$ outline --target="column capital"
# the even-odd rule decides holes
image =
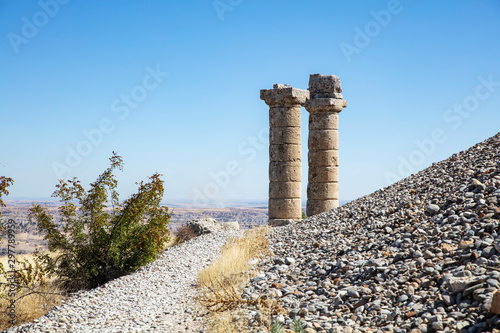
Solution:
[[[260,92],[260,98],[265,101],[266,104],[270,106],[285,106],[302,105],[309,99],[310,93],[308,90],[294,88],[288,85],[279,84],[275,84],[272,89],[262,89]]]
[[[333,75],[311,74],[310,77],[309,84],[310,98],[329,98],[342,99],[343,97],[341,93],[342,91],[340,79],[337,76]]]
[[[340,80],[337,76],[331,75],[311,74],[309,82],[310,99],[304,105],[308,112],[312,113],[319,112],[341,112],[343,108],[347,106],[347,101],[343,100],[342,91]]]

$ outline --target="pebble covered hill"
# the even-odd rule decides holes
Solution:
[[[492,297],[499,286],[500,272],[500,133],[491,138],[390,186],[338,208],[287,226],[273,229],[270,237],[273,254],[260,263],[260,274],[245,287],[244,297],[255,298],[264,295],[278,298],[287,315],[280,315],[276,318],[289,327],[293,318],[300,315],[307,326],[306,332],[499,332],[500,316],[492,312]],[[258,325],[261,314],[257,311],[250,311],[250,324]]]

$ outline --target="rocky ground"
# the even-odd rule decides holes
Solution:
[[[133,274],[119,278],[93,290],[82,291],[74,295],[60,306],[53,308],[50,312],[31,323],[6,330],[9,332],[198,332],[203,331],[203,310],[197,304],[195,298],[197,294],[196,279],[199,271],[215,259],[228,238],[238,236],[242,232],[226,230],[200,236],[187,242],[168,249],[154,262],[147,265]]]
[[[285,227],[274,228],[270,237],[274,254],[261,261],[261,273],[245,288],[245,298],[277,297],[286,314],[275,317],[288,325],[295,316],[303,317],[308,332],[499,332],[500,316],[491,312],[492,293],[499,287],[500,267],[500,133],[475,146],[393,185],[333,210]],[[263,316],[256,310],[249,309],[249,325],[259,326]]]
[[[333,210],[284,227],[274,228],[270,236],[272,255],[260,260],[260,274],[251,280],[244,290],[243,297],[251,299],[264,298],[277,298],[285,313],[274,317],[289,328],[293,318],[301,317],[308,332],[500,332],[500,315],[494,314],[493,295],[500,283],[500,133],[490,139],[395,184]],[[195,278],[200,269],[213,260],[228,237],[240,233],[236,231],[224,231],[202,236],[168,250],[157,260],[135,273],[110,282],[102,287],[80,293],[34,322],[8,331],[16,332],[202,332],[204,324],[194,300],[196,293]],[[248,324],[248,332],[261,331],[267,317],[257,309],[241,309]]]

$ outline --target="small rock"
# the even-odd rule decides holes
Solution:
[[[300,309],[297,314],[298,314],[298,316],[302,317],[306,317],[308,314],[308,310],[304,308],[302,309]]]
[[[433,258],[435,257],[434,252],[433,254],[430,250],[426,250],[423,254],[424,258],[429,259]]]
[[[461,292],[466,288],[468,284],[474,281],[474,277],[451,277],[447,280],[448,288],[449,290],[454,293]]]
[[[435,332],[440,331],[444,329],[444,326],[442,321],[436,321],[429,324],[431,332]]]
[[[413,256],[414,258],[418,258],[423,256],[423,254],[419,251],[414,251]]]
[[[434,204],[431,204],[426,207],[426,211],[430,214],[433,215],[437,214],[440,210],[440,207],[438,205]]]
[[[482,256],[486,258],[491,258],[496,252],[495,248],[492,246],[486,246],[482,251]]]
[[[441,243],[440,247],[443,253],[448,253],[454,250],[454,247],[452,245],[444,243]]]
[[[463,240],[465,241],[460,241],[458,245],[459,250],[460,249],[464,249],[468,247],[469,245],[473,243],[473,241],[467,241]]]
[[[491,312],[495,313],[496,314],[500,314],[500,290],[498,290],[493,293],[493,296],[491,304]]]
[[[398,302],[401,303],[407,301],[409,297],[406,295],[402,295],[398,298]]]
[[[285,264],[285,261],[281,258],[277,257],[279,258],[274,258],[274,263],[277,265],[281,265]]]

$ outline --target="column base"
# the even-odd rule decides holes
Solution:
[[[289,219],[271,219],[268,221],[268,225],[272,227],[276,227],[285,226],[297,221],[299,220]]]
[[[308,217],[322,213],[331,210],[331,209],[339,207],[339,203],[338,199],[320,200],[315,200],[309,199],[307,202],[306,213]]]
[[[281,198],[270,198],[268,206],[268,216],[269,220],[280,219],[288,219],[297,220],[302,218],[302,213],[301,198],[287,198],[289,199]]]

